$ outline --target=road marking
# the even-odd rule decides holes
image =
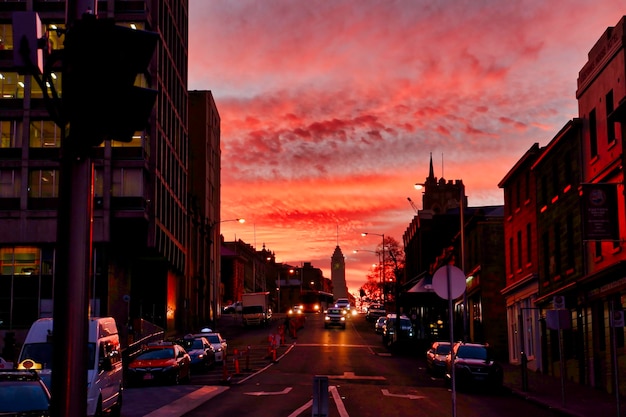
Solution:
[[[382,376],[358,376],[353,372],[344,372],[343,375],[322,375],[320,376],[325,376],[331,379],[356,380],[386,380],[386,378]]]
[[[320,344],[306,343],[293,343],[299,347],[333,347],[356,348],[371,348],[378,347],[378,346],[363,344],[336,344],[324,343]]]
[[[268,392],[264,391],[254,392],[248,392],[244,393],[245,395],[260,396],[279,395],[283,395],[289,393],[292,389],[292,387],[288,387],[283,390],[278,392]]]
[[[333,397],[334,402],[340,417],[350,417],[341,398],[339,394],[336,386],[329,386],[329,391]],[[311,408],[313,404],[313,400],[309,400],[309,401],[291,413],[288,417],[297,417],[309,408]]]
[[[383,395],[386,396],[404,398],[414,400],[426,398],[427,397],[408,394],[392,394],[386,389],[381,389]]]
[[[339,394],[336,386],[330,386],[329,389],[333,397],[335,404],[340,415],[340,417],[349,417],[349,416],[346,409],[344,404]]]
[[[144,416],[145,417],[170,417],[174,415],[182,415],[198,407],[215,396],[228,389],[228,387],[205,386],[194,391],[187,395]]]

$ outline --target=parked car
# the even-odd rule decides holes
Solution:
[[[452,358],[454,355],[454,365],[456,382],[456,386],[461,388],[472,386],[479,384],[488,385],[495,388],[500,388],[503,383],[503,368],[494,360],[490,349],[487,344],[482,344],[458,342],[454,344],[452,350],[446,357],[446,371],[444,377],[447,385],[451,385],[453,363]]]
[[[183,381],[191,382],[191,360],[190,356],[183,347],[178,344],[170,342],[161,342],[149,344],[128,364],[128,383],[132,385],[143,383],[155,382],[177,384]]]
[[[347,313],[346,313],[345,309],[338,307],[332,307],[327,309],[324,320],[324,327],[328,328],[332,326],[338,326],[345,330],[346,327],[346,317]]]
[[[12,370],[4,369],[0,371],[0,415],[23,416],[50,416],[50,392],[35,370]]]
[[[374,325],[376,334],[377,333],[382,334],[384,325],[386,321],[386,316],[382,316],[384,317],[379,317],[376,321],[375,325]]]
[[[388,314],[382,329],[382,341],[385,346],[390,346],[398,342],[404,342],[414,340],[414,333],[413,324],[407,316],[400,316],[400,334],[396,336],[396,314]]]
[[[383,305],[379,304],[372,304],[368,307],[366,315],[366,320],[374,322],[375,321],[380,317],[383,317],[387,315],[386,309]]]
[[[227,314],[237,313],[241,313],[242,309],[242,301],[238,301],[226,306],[223,308],[223,312]]]
[[[225,359],[227,355],[227,349],[228,347],[226,339],[222,338],[221,334],[217,332],[206,332],[202,331],[201,333],[193,335],[196,337],[205,337],[214,349],[215,355],[215,362],[221,364]]]
[[[214,348],[205,337],[195,337],[192,335],[188,335],[183,339],[178,342],[185,348],[191,359],[191,366],[194,370],[205,371],[211,368],[216,363],[215,352]]]
[[[444,375],[446,368],[446,357],[450,352],[450,342],[445,342],[437,341],[432,344],[430,349],[426,353],[426,368],[428,372],[434,375]]]

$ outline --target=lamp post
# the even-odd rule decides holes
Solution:
[[[385,277],[385,249],[384,234],[379,234],[367,232],[364,232],[360,234],[364,237],[370,235],[380,236],[382,238],[381,255],[382,253],[381,270],[381,281],[383,300],[382,299],[383,305],[386,300],[385,299],[385,281],[384,283]]]

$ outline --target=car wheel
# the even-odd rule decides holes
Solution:
[[[118,393],[118,399],[117,401],[110,410],[109,416],[112,417],[120,417],[121,415],[122,402],[123,402],[122,394],[122,390],[120,389]]]

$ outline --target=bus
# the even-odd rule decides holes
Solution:
[[[306,290],[301,293],[301,302],[304,312],[323,312],[330,306],[332,306],[333,300],[333,294],[327,292],[312,290]]]

